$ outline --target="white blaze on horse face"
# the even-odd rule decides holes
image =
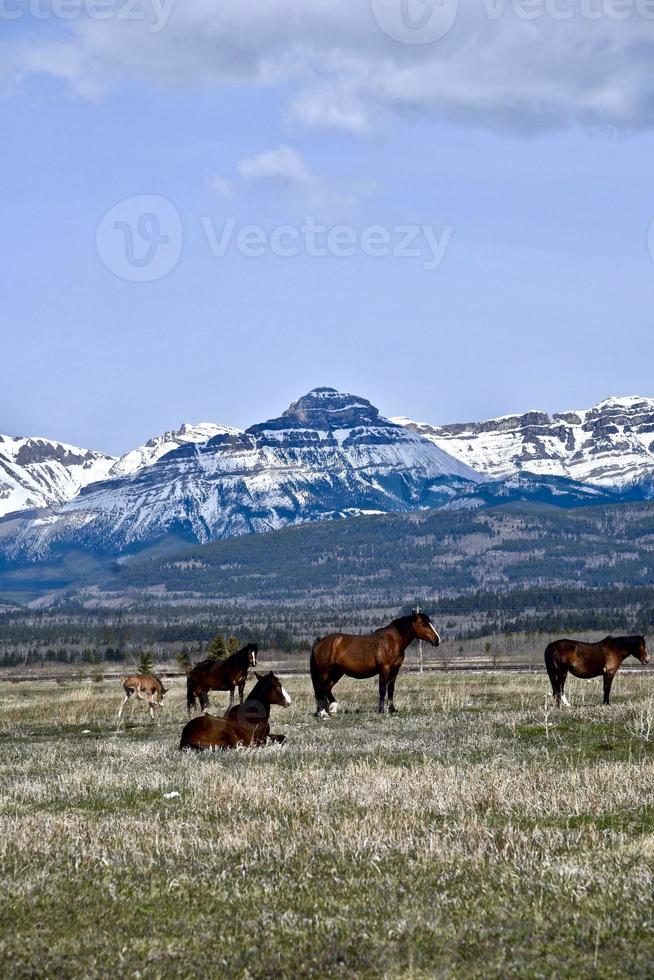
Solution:
[[[292,702],[292,700],[290,696],[284,687],[282,687],[282,694],[284,698],[284,706],[289,706]]]
[[[429,625],[432,630],[432,631],[437,642],[440,643],[440,637],[433,624],[430,619],[429,621]]]

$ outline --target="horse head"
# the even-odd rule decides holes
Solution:
[[[417,639],[426,641],[435,647],[439,646],[441,641],[440,637],[428,615],[422,612],[414,611],[412,623],[415,635]]]
[[[632,651],[633,655],[643,664],[647,664],[649,661],[649,657],[646,646],[646,641],[644,635],[639,635],[635,637],[636,645],[635,649]]]
[[[269,704],[271,704],[287,707],[292,703],[291,697],[283,686],[279,678],[272,672],[266,674],[254,673],[259,683],[257,689],[261,684],[261,690],[257,691],[259,696],[265,694]]]
[[[256,643],[252,643],[247,646],[248,654],[248,663],[249,667],[256,667],[257,663],[257,659],[258,647]]]

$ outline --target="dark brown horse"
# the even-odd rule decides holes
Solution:
[[[187,706],[189,713],[196,707],[196,698],[199,698],[201,710],[206,710],[209,704],[208,691],[230,691],[229,708],[233,706],[235,687],[239,688],[239,700],[243,702],[244,690],[249,668],[256,666],[258,648],[256,643],[250,643],[226,659],[221,661],[206,659],[195,665],[187,675]]]
[[[641,634],[617,637],[608,636],[604,639],[595,643],[589,643],[566,639],[562,639],[549,644],[545,651],[545,663],[551,683],[554,698],[557,706],[570,704],[564,692],[564,686],[568,673],[585,680],[603,675],[604,705],[609,705],[611,686],[616,673],[625,658],[632,655],[645,665],[649,661],[645,639]]]
[[[398,619],[368,635],[332,634],[319,639],[314,643],[310,658],[310,667],[316,702],[316,714],[321,717],[336,713],[337,703],[332,693],[333,688],[343,675],[361,679],[379,675],[379,711],[384,712],[385,701],[388,696],[388,711],[396,712],[393,701],[396,677],[403,663],[406,649],[414,639],[422,639],[436,647],[440,644],[440,638],[429,616],[424,613],[416,612]]]
[[[276,675],[271,672],[265,675],[254,672],[258,682],[243,703],[229,709],[223,718],[206,715],[202,715],[189,721],[183,730],[180,743],[180,749],[188,748],[197,750],[234,748],[238,745],[253,746],[263,746],[268,740],[282,744],[285,740],[285,735],[271,734],[269,723],[270,709],[272,704],[287,707],[291,704],[291,699]]]

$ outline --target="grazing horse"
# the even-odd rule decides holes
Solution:
[[[165,695],[167,691],[158,677],[151,674],[134,674],[123,679],[122,683],[125,693],[125,697],[119,708],[118,719],[122,718],[123,708],[133,695],[137,699],[148,703],[150,718],[154,721],[154,707],[162,706]]]
[[[414,639],[421,639],[437,647],[440,643],[440,638],[429,616],[424,613],[415,612],[397,619],[369,635],[331,634],[319,639],[314,643],[310,658],[310,667],[316,702],[316,714],[320,717],[326,717],[337,712],[337,703],[332,693],[332,688],[344,674],[357,679],[368,678],[379,674],[379,712],[384,712],[385,699],[388,695],[388,711],[396,712],[393,701],[396,677],[403,663],[406,649]]]
[[[220,661],[206,659],[198,663],[189,672],[187,678],[187,706],[189,714],[196,705],[196,698],[199,698],[201,710],[205,711],[209,706],[208,691],[230,691],[229,708],[233,706],[235,689],[238,685],[240,702],[243,703],[244,690],[249,668],[256,666],[258,648],[256,643],[250,643],[224,660]]]
[[[197,750],[234,748],[238,745],[253,746],[262,746],[268,740],[282,744],[286,740],[284,735],[271,733],[269,723],[270,709],[273,704],[288,707],[292,700],[274,673],[260,674],[255,672],[257,683],[243,703],[231,707],[223,718],[206,715],[199,716],[189,721],[184,728],[181,736],[180,749],[188,748]]]
[[[609,701],[611,686],[616,673],[625,658],[632,655],[645,665],[649,661],[644,635],[631,635],[618,637],[608,636],[604,639],[595,643],[589,643],[566,639],[561,639],[549,644],[545,651],[545,663],[551,683],[554,699],[557,706],[570,704],[564,692],[564,686],[569,671],[575,677],[587,679],[603,675],[604,705],[609,705]]]

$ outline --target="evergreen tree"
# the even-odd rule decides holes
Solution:
[[[228,654],[227,646],[225,638],[222,634],[217,634],[210,642],[208,648],[208,659],[215,660],[220,660],[225,659]]]
[[[152,655],[149,651],[142,651],[139,655],[137,663],[138,667],[138,672],[141,674],[152,674],[154,670],[154,661]]]
[[[175,658],[181,669],[187,672],[191,669],[191,661],[187,650],[178,651],[175,655]]]
[[[228,654],[231,655],[239,650],[240,644],[238,638],[234,636],[230,636],[227,641],[227,646]]]

